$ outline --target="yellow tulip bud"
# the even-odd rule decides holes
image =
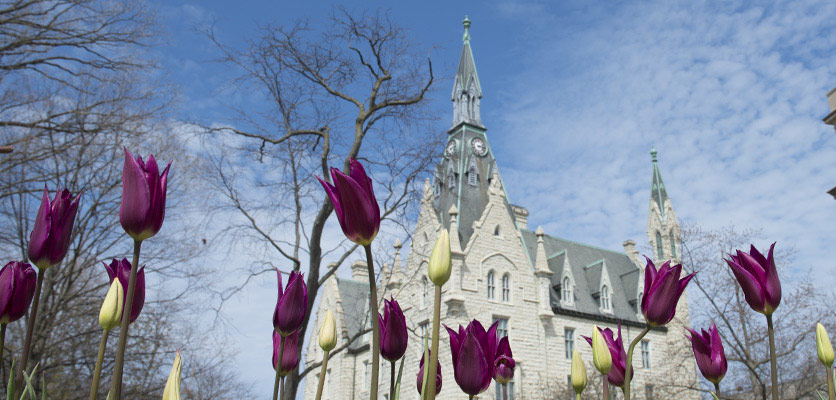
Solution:
[[[107,293],[99,314],[99,322],[101,327],[105,330],[110,330],[120,325],[122,316],[124,297],[123,287],[118,279],[114,279]]]
[[[587,375],[586,371],[585,366],[577,349],[573,350],[571,369],[571,383],[573,388],[578,395],[581,394],[587,385]]]
[[[431,281],[437,286],[441,287],[448,281],[451,275],[451,251],[450,240],[448,231],[444,228],[435,244],[430,257],[428,269],[428,274]]]
[[[181,400],[180,391],[181,359],[180,351],[178,350],[169,376],[163,394],[162,400]]]
[[[592,340],[593,356],[593,362],[597,370],[604,375],[608,374],[612,366],[612,359],[610,351],[602,335],[597,326],[593,326]]]
[[[816,334],[818,357],[822,364],[828,368],[832,367],[834,360],[834,351],[827,332],[822,324],[818,323],[816,329]]]
[[[319,339],[319,344],[323,351],[329,352],[335,348],[337,339],[336,336],[336,323],[333,315],[330,309],[328,309],[325,318],[319,332],[318,341]]]

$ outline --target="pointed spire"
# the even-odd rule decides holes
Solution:
[[[451,99],[454,104],[454,112],[453,127],[463,122],[482,127],[480,112],[480,100],[482,96],[482,92],[470,44],[471,37],[469,30],[471,22],[467,15],[463,21],[464,30],[463,39],[463,48],[454,83]]]
[[[651,197],[651,201],[656,202],[660,211],[662,219],[663,221],[665,218],[665,207],[664,209],[665,202],[668,198],[658,165],[657,160],[657,152],[654,147],[651,148],[652,166],[652,178]]]

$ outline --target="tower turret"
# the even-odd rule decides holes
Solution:
[[[652,177],[647,235],[653,251],[653,259],[657,266],[666,261],[671,260],[679,263],[680,257],[679,250],[681,230],[661,176],[658,164],[657,151],[653,147],[651,151],[652,165]]]

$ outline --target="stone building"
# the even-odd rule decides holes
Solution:
[[[580,336],[590,335],[594,324],[615,329],[620,321],[626,344],[645,326],[639,307],[644,265],[634,241],[628,239],[618,251],[605,249],[546,234],[541,227],[533,230],[527,226],[528,210],[510,203],[480,115],[481,88],[470,44],[469,21],[466,17],[462,51],[452,93],[453,125],[447,133],[448,143],[436,167],[432,181],[426,180],[410,251],[402,266],[400,242],[396,242],[393,265],[383,267],[378,281],[387,298],[391,293],[403,307],[411,333],[404,369],[401,399],[417,399],[416,381],[423,337],[431,327],[433,288],[426,275],[429,254],[442,228],[450,230],[453,259],[452,276],[442,291],[442,322],[453,327],[477,318],[487,326],[497,320],[499,334],[508,335],[517,365],[509,399],[551,399],[568,386],[572,349],[577,348],[586,361],[590,376],[597,373],[591,365],[591,348]],[[324,398],[354,400],[367,398],[371,367],[369,321],[368,278],[365,263],[354,263],[351,279],[333,278],[324,287],[315,326],[319,328],[327,308],[335,311],[341,343],[357,338],[347,349],[333,356],[329,361]],[[686,292],[680,301],[675,320],[666,327],[652,330],[635,350],[633,391],[635,399],[699,399],[699,393],[680,389],[698,385],[697,373],[683,329],[689,322]],[[647,234],[655,262],[678,258],[680,228],[653,150],[651,188]],[[442,399],[467,399],[454,381],[448,333],[441,328],[439,359],[443,374]],[[381,358],[379,398],[388,400],[390,364]],[[306,381],[305,399],[314,399],[318,373],[312,372]],[[307,354],[308,365],[323,359],[315,340],[310,341]],[[494,384],[479,398],[500,398]]]

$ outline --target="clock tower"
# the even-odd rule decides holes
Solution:
[[[499,172],[486,135],[486,129],[481,120],[480,107],[482,92],[470,43],[470,19],[466,16],[463,22],[464,30],[462,51],[452,90],[451,99],[453,106],[453,124],[448,132],[448,141],[441,161],[437,164],[434,174],[433,197],[433,206],[439,219],[445,227],[450,228],[450,216],[449,211],[453,205],[458,212],[457,224],[458,236],[462,247],[466,246],[473,232],[473,222],[480,218],[488,201],[488,189],[495,179],[500,180]],[[506,201],[506,205],[513,216],[510,206]]]

